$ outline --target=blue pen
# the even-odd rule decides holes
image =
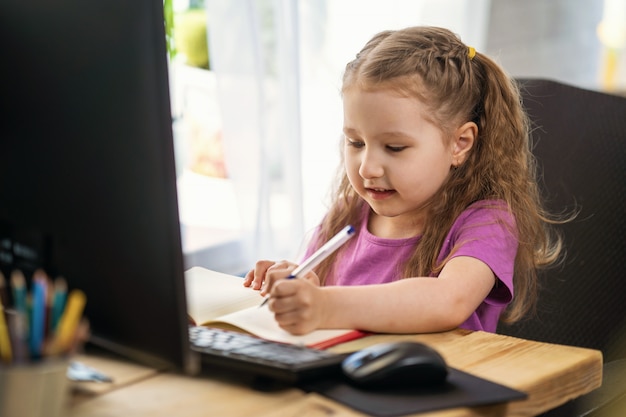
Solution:
[[[292,272],[286,279],[293,279],[306,274],[312,270],[329,256],[340,247],[355,234],[355,230],[350,224],[344,228],[295,269]],[[261,307],[266,304],[270,297],[267,297],[259,307]]]
[[[35,276],[33,280],[32,299],[32,312],[30,334],[29,342],[31,355],[35,357],[40,357],[42,352],[43,343],[45,335],[46,319],[46,282],[43,278]]]

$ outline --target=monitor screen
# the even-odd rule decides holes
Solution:
[[[162,0],[3,0],[0,4],[0,38],[3,42],[0,75],[0,267],[5,275],[17,267],[28,276],[40,266],[52,276],[63,275],[70,288],[81,288],[87,295],[85,315],[89,320],[92,334],[90,341],[143,362],[188,370],[192,363],[188,341],[183,260],[178,213]]]

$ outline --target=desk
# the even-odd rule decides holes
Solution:
[[[358,417],[362,414],[314,393],[308,394],[294,388],[263,391],[251,388],[252,380],[228,372],[218,371],[196,377],[191,377],[144,367],[127,362],[99,357],[83,356],[78,359],[107,373],[115,379],[115,383],[106,385],[82,384],[79,394],[74,394],[68,416],[73,417],[163,416],[192,417],[208,416],[229,417],[312,417],[317,416]],[[489,380],[526,392],[529,396],[527,400],[491,406],[452,409],[419,415],[434,417],[481,416],[534,416],[601,386],[602,358],[601,352],[589,349],[542,343],[489,333],[455,330],[449,332],[415,335],[375,335],[336,346],[332,350],[340,352],[349,352],[377,343],[399,340],[416,340],[430,345],[439,351],[450,366]]]

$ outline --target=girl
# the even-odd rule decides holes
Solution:
[[[342,175],[328,212],[316,231],[306,255],[310,255],[347,224],[355,226],[358,234],[303,279],[284,280],[297,265],[289,262],[259,261],[247,275],[243,284],[270,296],[269,307],[281,327],[294,334],[303,334],[319,328],[355,328],[372,332],[411,333],[443,331],[457,327],[495,332],[498,320],[516,321],[532,308],[535,297],[537,268],[555,262],[562,245],[550,232],[551,221],[541,206],[526,119],[515,84],[494,61],[467,46],[445,28],[415,27],[396,31],[385,31],[374,36],[347,67],[343,78],[344,136]]]

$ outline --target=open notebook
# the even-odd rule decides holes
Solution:
[[[193,267],[185,272],[186,290],[189,317],[195,324],[208,327],[215,327],[249,333],[264,339],[284,343],[295,344],[322,349],[364,336],[364,332],[352,329],[340,329],[318,330],[302,336],[295,336],[280,328],[274,319],[273,314],[266,305],[259,308],[264,299],[257,291],[243,286],[243,278],[236,276],[222,273],[199,267]]]

